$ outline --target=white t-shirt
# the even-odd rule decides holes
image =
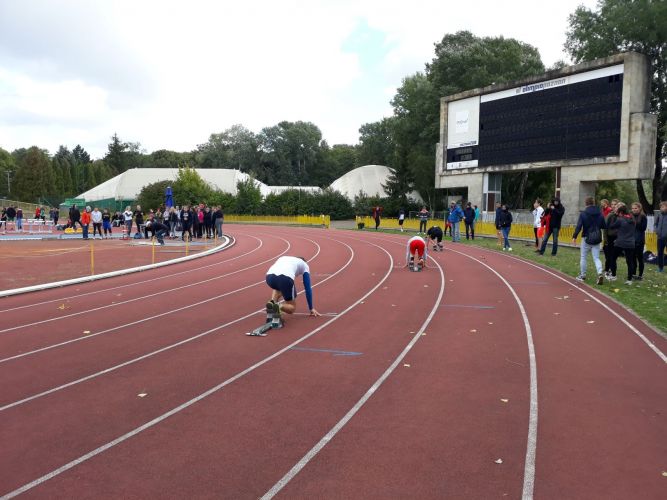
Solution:
[[[544,212],[544,209],[540,206],[539,206],[535,209],[534,209],[532,213],[534,217],[534,227],[536,228],[540,228],[541,226],[541,218]]]
[[[282,275],[290,277],[293,281],[298,276],[302,275],[307,272],[309,273],[309,267],[307,263],[300,258],[289,256],[282,256],[268,269],[267,274]]]
[[[130,211],[125,211],[123,212],[124,220],[125,222],[130,221],[132,221],[133,213]]]
[[[91,219],[93,223],[101,223],[102,221],[102,214],[99,210],[97,211],[93,211],[91,214]]]
[[[404,220],[405,216],[405,214],[404,213],[400,213],[399,216],[399,220]]]

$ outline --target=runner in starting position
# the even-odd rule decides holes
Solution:
[[[407,244],[407,248],[406,261],[410,267],[416,258],[417,260],[419,267],[424,269],[427,256],[426,248],[426,244],[423,238],[419,236],[414,236],[408,240]]]
[[[294,314],[296,307],[296,299],[297,293],[294,281],[297,276],[301,274],[309,310],[311,316],[320,316],[313,306],[312,292],[310,278],[309,267],[304,258],[288,256],[281,256],[269,269],[266,276],[266,281],[269,287],[273,290],[271,299],[267,304],[267,312],[273,311],[274,315],[283,312],[289,314]],[[281,298],[285,299],[282,305],[278,303]]]
[[[443,235],[442,229],[437,226],[433,226],[428,229],[427,233],[426,233],[430,240],[434,251],[443,251],[444,247],[442,243]]]

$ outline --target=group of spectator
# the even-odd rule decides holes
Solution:
[[[588,197],[585,202],[587,208],[580,214],[573,238],[573,244],[581,231],[582,235],[579,281],[585,281],[587,269],[587,255],[591,252],[597,273],[597,283],[602,284],[604,280],[617,281],[618,258],[625,257],[627,272],[625,284],[630,285],[635,281],[643,280],[645,236],[648,220],[640,203],[634,202],[629,207],[619,199],[601,200],[600,207],[596,206],[593,197]],[[667,243],[667,202],[663,201],[660,205],[660,212],[654,220],[654,227],[658,241],[658,272],[664,272],[664,250]],[[604,254],[604,268],[600,259],[600,245]]]
[[[176,239],[179,233],[182,240],[205,239],[210,239],[223,236],[222,227],[224,219],[224,214],[221,206],[210,207],[204,204],[192,205],[169,207],[162,206],[156,210],[150,209],[146,215],[139,204],[134,211],[128,205],[122,215],[125,226],[128,234],[131,235],[133,224],[136,228],[135,237],[143,235],[144,238],[149,238],[149,233],[155,236],[157,224],[165,226],[166,236]]]
[[[0,229],[4,226],[6,231],[8,228],[8,223],[14,223],[14,229],[17,231],[22,231],[25,217],[23,209],[18,206],[10,205],[6,207],[3,206],[0,213]],[[42,223],[46,221],[46,211],[44,207],[38,206],[35,210],[33,220],[42,221]],[[54,226],[57,225],[59,217],[59,211],[55,208],[50,208],[48,214],[49,220],[53,221]]]

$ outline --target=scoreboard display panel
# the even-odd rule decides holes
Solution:
[[[446,169],[494,166],[556,160],[572,160],[599,157],[618,156],[620,151],[621,117],[623,81],[623,64],[617,65],[506,90],[451,102],[448,105],[448,138],[446,156]]]

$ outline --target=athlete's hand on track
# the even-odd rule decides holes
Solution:
[[[310,312],[310,316],[314,316],[316,317],[321,316],[321,315],[317,310],[313,309],[311,309]]]

